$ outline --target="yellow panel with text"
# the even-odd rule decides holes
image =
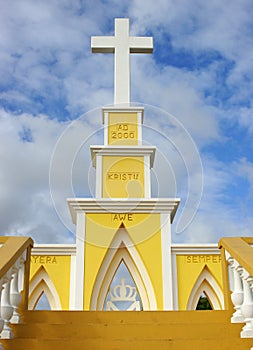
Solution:
[[[218,284],[222,288],[222,276],[221,259],[220,255],[192,255],[177,255],[176,259],[177,263],[177,270],[178,292],[178,304],[179,310],[186,310],[188,301],[192,290],[200,274],[205,266],[206,265]]]
[[[110,156],[103,156],[102,171],[103,171],[102,196],[105,198],[140,198],[144,197],[144,157],[132,157]]]
[[[123,223],[129,235],[145,266],[153,286],[157,302],[158,309],[163,310],[163,289],[162,266],[160,214],[138,213],[112,213],[104,214],[100,213],[94,214],[91,213],[86,215],[86,233],[85,256],[85,279],[84,290],[86,291],[84,301],[84,309],[88,310],[90,306],[90,302],[93,288],[98,273],[115,234],[122,223]],[[155,259],[153,252],[156,252]]]
[[[108,145],[138,145],[138,113],[120,113],[110,112],[108,116]]]
[[[61,304],[63,310],[69,310],[70,281],[70,269],[71,257],[67,255],[62,256],[56,255],[31,255],[30,274],[30,280],[34,276],[40,267],[43,266],[49,276],[57,291]]]

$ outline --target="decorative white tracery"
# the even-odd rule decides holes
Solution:
[[[126,302],[130,303],[130,306],[127,307],[126,311],[140,311],[140,303],[137,299],[137,292],[136,288],[130,285],[125,284],[125,280],[122,277],[121,284],[115,286],[110,290],[109,295],[109,299],[106,303],[106,310],[109,311],[119,311],[118,304]]]
[[[35,309],[36,306],[39,300],[44,292],[48,300],[50,306],[52,310],[60,310],[62,309],[60,300],[56,289],[47,272],[43,266],[41,266],[30,281],[30,286],[28,306],[29,309]]]
[[[107,252],[97,276],[92,293],[90,307],[91,310],[103,310],[105,300],[112,280],[119,266],[123,261],[129,271],[138,290],[144,310],[156,310],[157,307],[155,295],[151,281],[140,256],[129,236],[125,227],[119,228],[114,237]]]
[[[213,309],[219,310],[224,309],[223,293],[218,283],[206,265],[205,265],[192,289],[187,305],[187,310],[195,310],[197,306],[199,300],[204,291]]]

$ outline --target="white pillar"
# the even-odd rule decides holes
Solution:
[[[164,302],[163,310],[173,310],[173,298],[172,275],[172,269],[171,246],[171,232],[170,213],[161,213],[161,233],[162,255],[162,263],[163,285],[163,304]]]
[[[13,315],[11,319],[11,323],[19,323],[20,321],[20,316],[18,312],[18,308],[22,298],[21,294],[19,290],[19,279],[24,276],[22,276],[22,265],[24,264],[24,260],[19,259],[16,263],[14,268],[13,269],[13,279],[11,280],[10,289],[10,300],[11,304],[13,307]]]
[[[76,281],[75,288],[75,309],[78,310],[83,310],[84,287],[84,276],[85,242],[85,230],[86,232],[85,223],[85,213],[83,212],[78,212],[76,218],[76,276],[75,283]]]
[[[2,290],[2,286],[3,282],[1,278],[0,281],[0,335],[3,329],[4,323],[4,321],[1,317],[1,300]],[[0,349],[2,350],[3,348],[1,344],[1,341],[0,343]]]
[[[9,323],[13,313],[13,307],[11,306],[10,299],[10,284],[12,276],[11,270],[5,275],[5,279],[3,285],[3,289],[1,301],[1,315],[4,321],[4,326],[1,334],[1,338],[6,339],[13,338],[13,334],[11,329],[9,325]]]
[[[234,258],[233,262],[231,267],[233,272],[234,280],[234,289],[231,295],[231,299],[234,306],[235,311],[231,319],[232,324],[233,323],[239,323],[244,322],[244,318],[241,312],[241,306],[243,302],[243,290],[242,283],[240,275],[242,268]]]

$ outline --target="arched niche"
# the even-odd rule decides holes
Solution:
[[[157,310],[157,305],[155,295],[152,284],[147,271],[143,262],[128,233],[123,224],[117,231],[108,249],[96,278],[92,293],[90,307],[91,310],[103,310],[104,304],[110,285],[117,270],[122,261],[127,267],[131,275],[138,290],[144,310]]]
[[[131,274],[128,269],[123,260],[122,260],[111,282],[109,291],[108,291],[104,305],[104,310],[111,311],[138,311],[143,310],[141,300],[138,289],[133,279]]]
[[[195,310],[197,306],[199,300],[202,294],[204,293],[208,299],[213,309],[219,310],[224,309],[224,304],[223,293],[220,286],[206,265],[205,265],[192,289],[191,293],[188,300],[187,306],[187,310]]]
[[[45,293],[46,297],[47,297],[51,310],[60,310],[62,309],[60,300],[56,289],[47,272],[43,266],[41,266],[30,281],[29,291],[28,308],[33,310],[34,309],[35,309],[38,302],[43,293]]]

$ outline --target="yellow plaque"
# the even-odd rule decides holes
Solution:
[[[104,198],[140,198],[144,197],[144,157],[130,157],[108,156],[103,156],[103,175],[102,194]]]
[[[138,145],[138,116],[136,112],[132,113],[120,113],[110,112],[108,118],[108,145]]]

